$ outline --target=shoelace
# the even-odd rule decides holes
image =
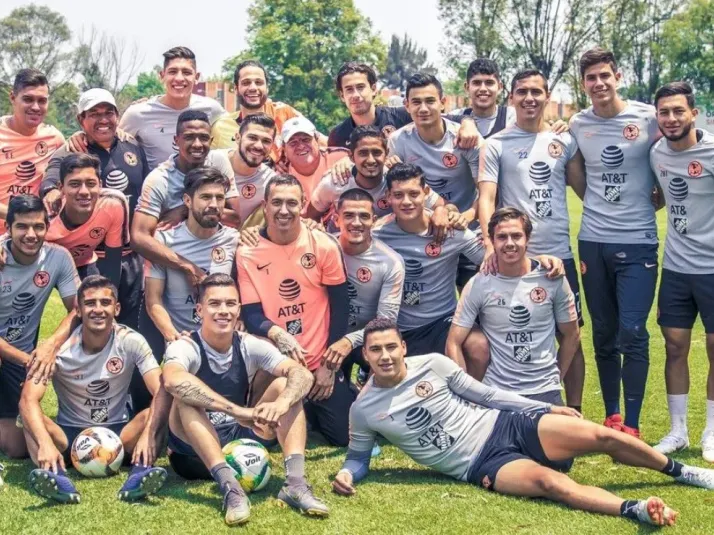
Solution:
[[[228,499],[231,494],[235,494],[238,498],[239,502],[235,505],[239,506],[242,505],[243,500],[245,496],[243,493],[232,487],[229,487],[228,492],[224,493],[223,506],[223,511],[227,510],[228,506]],[[227,482],[225,486],[228,486]]]

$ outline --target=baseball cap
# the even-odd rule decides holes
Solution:
[[[313,136],[316,134],[316,129],[313,123],[302,115],[298,117],[295,117],[287,121],[283,125],[281,135],[283,143],[287,143],[294,134],[298,133],[304,133]]]
[[[94,88],[88,90],[81,94],[77,105],[78,113],[82,113],[90,109],[99,104],[106,103],[111,105],[115,108],[117,108],[115,100],[112,94],[105,89],[99,88]]]

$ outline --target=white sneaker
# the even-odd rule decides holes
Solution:
[[[659,443],[654,446],[654,449],[662,454],[667,455],[689,447],[689,440],[687,436],[682,436],[676,432],[670,431],[671,432],[661,439]],[[712,446],[714,447],[714,442],[712,442]]]
[[[702,437],[701,446],[702,444],[702,455],[705,460],[710,463],[714,463],[714,431],[710,430],[711,431],[705,431]]]
[[[710,490],[714,490],[714,470],[685,465],[682,469],[681,475],[674,479],[678,482],[689,485],[704,488]]]

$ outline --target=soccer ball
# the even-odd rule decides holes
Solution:
[[[75,439],[71,447],[71,459],[75,469],[85,476],[90,477],[103,477],[117,474],[124,458],[124,448],[120,439],[112,430],[102,427],[90,427],[81,432]]]
[[[266,486],[270,478],[271,472],[270,460],[267,449],[257,441],[248,439],[239,439],[226,444],[222,449],[225,456],[226,462],[232,469],[241,487],[247,492],[251,492],[260,490]]]

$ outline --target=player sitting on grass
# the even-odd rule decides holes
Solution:
[[[118,494],[119,498],[126,501],[140,499],[159,490],[168,475],[163,468],[153,467],[163,425],[155,416],[154,405],[131,418],[129,406],[129,387],[134,369],[138,367],[150,393],[155,394],[160,388],[160,369],[145,339],[138,333],[114,321],[120,310],[116,288],[109,279],[99,275],[89,275],[78,289],[78,314],[82,322],[61,348],[57,356],[55,373],[52,380],[58,403],[57,423],[43,414],[41,402],[47,389],[46,382],[25,381],[20,401],[20,413],[30,456],[38,468],[30,473],[30,486],[41,496],[64,503],[79,503],[80,495],[65,472],[74,439],[86,428],[95,426],[106,427],[119,436],[132,464],[130,475]]]
[[[193,332],[190,339],[183,338],[168,344],[163,371],[165,386],[174,399],[169,420],[169,459],[174,470],[185,479],[215,479],[224,495],[225,521],[230,525],[246,523],[250,515],[250,503],[227,463],[221,448],[235,439],[250,438],[272,446],[276,437],[282,448],[285,461],[286,481],[278,496],[279,504],[288,505],[312,516],[327,516],[329,512],[325,504],[315,497],[306,481],[304,471],[307,430],[302,402],[312,387],[313,379],[310,372],[267,342],[235,331],[240,312],[239,294],[233,278],[225,274],[217,273],[208,276],[199,284],[199,302],[195,311],[203,321],[199,332]]]
[[[529,400],[518,395],[486,386],[472,378],[450,359],[435,353],[405,359],[407,348],[395,324],[383,318],[376,318],[365,327],[363,353],[374,374],[368,381],[350,411],[350,442],[345,463],[333,482],[333,491],[349,497],[355,493],[354,483],[364,478],[368,471],[371,452],[377,433],[383,436],[419,463],[453,477],[500,493],[520,496],[548,498],[582,510],[626,517],[640,522],[661,525],[673,525],[678,513],[666,506],[660,498],[652,497],[642,500],[624,500],[603,489],[578,484],[563,473],[569,470],[575,457],[591,453],[605,453],[620,463],[659,471],[684,484],[714,489],[714,470],[684,465],[665,456],[635,437],[583,420],[574,409]]]

